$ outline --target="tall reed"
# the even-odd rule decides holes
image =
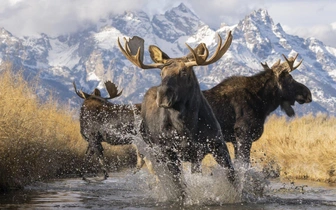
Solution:
[[[5,63],[0,66],[0,191],[22,187],[37,180],[52,178],[65,174],[76,173],[84,167],[89,167],[96,162],[83,164],[87,143],[80,135],[78,119],[73,117],[77,114],[68,108],[60,105],[52,98],[42,104],[35,93],[38,86],[32,86],[25,81],[22,74],[13,72],[10,64]],[[259,168],[267,173],[272,173],[286,179],[305,179],[329,182],[336,182],[336,121],[335,117],[319,114],[315,116],[311,115],[289,119],[284,117],[270,116],[265,126],[264,133],[260,139],[253,143],[251,155],[252,165]],[[135,166],[136,158],[134,147],[130,146],[111,146],[103,143],[105,154],[111,170],[123,167]],[[205,166],[212,166],[217,163],[208,155],[203,162]],[[232,144],[229,144],[230,153],[233,154]]]
[[[316,116],[308,115],[291,119],[274,115],[270,116],[267,121],[264,128],[264,132],[260,139],[253,143],[251,151],[251,160],[252,166],[257,167],[262,170],[267,174],[273,177],[279,176],[284,179],[305,179],[309,180],[336,183],[336,118],[325,114],[317,114]],[[202,164],[207,167],[212,167],[216,164],[214,160],[211,156],[207,156]],[[232,144],[228,143],[229,150],[232,157],[234,157]]]
[[[316,116],[308,115],[288,120],[284,117],[271,116],[265,126],[265,131],[260,140],[254,143],[252,149],[252,156],[255,164],[267,169],[271,168],[278,171],[281,177],[292,179],[305,179],[328,182],[336,182],[336,118],[325,114],[317,114]]]
[[[0,191],[5,190],[22,187],[34,181],[42,179],[51,178],[67,173],[75,173],[83,167],[83,160],[87,145],[80,135],[78,119],[74,118],[75,113],[68,108],[60,105],[53,98],[41,104],[35,93],[37,89],[27,83],[21,73],[13,73],[11,65],[6,63],[1,66],[0,75]],[[112,147],[108,145],[104,145],[107,158],[113,167],[119,167],[122,165],[132,165],[136,159],[135,153],[133,147]]]

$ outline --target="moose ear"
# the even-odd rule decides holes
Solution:
[[[204,58],[202,59],[206,60],[208,56],[208,51],[205,44],[204,43],[200,43],[200,44],[192,50],[198,55],[204,56]],[[190,53],[186,55],[186,58],[190,61],[195,61],[195,58],[192,52],[190,52]]]
[[[273,64],[271,68],[273,68],[271,69],[275,68],[280,65],[281,60],[279,59],[278,61]]]
[[[270,70],[271,69],[266,62],[264,63],[261,62],[261,64],[265,71],[266,70]]]
[[[159,48],[157,46],[151,45],[149,47],[150,56],[152,60],[156,63],[161,63],[163,64],[169,59],[171,58]]]
[[[95,88],[92,94],[93,95],[101,97],[101,93],[99,89]]]

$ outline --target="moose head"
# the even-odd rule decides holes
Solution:
[[[90,94],[86,93],[81,90],[77,90],[77,88],[75,82],[73,82],[73,85],[76,93],[80,98],[85,99],[97,99],[102,101],[106,101],[110,99],[112,99],[118,97],[122,94],[122,89],[118,94],[118,89],[116,85],[110,81],[106,81],[104,84],[109,95],[109,97],[101,97],[101,93],[99,89],[95,88],[93,92]]]
[[[125,46],[123,49],[118,38],[118,43],[119,47],[127,59],[137,66],[143,69],[150,69],[157,68],[161,69],[161,84],[157,89],[157,93],[156,102],[158,106],[163,108],[180,107],[187,102],[189,98],[193,96],[195,91],[199,91],[199,86],[198,81],[192,67],[195,66],[205,66],[214,63],[222,57],[228,49],[232,41],[232,36],[230,31],[225,42],[222,46],[222,40],[219,34],[219,42],[215,52],[212,57],[208,59],[209,51],[204,43],[199,44],[197,48],[193,49],[187,44],[186,45],[190,51],[193,59],[187,59],[191,55],[180,58],[171,58],[158,47],[153,45],[149,46],[150,55],[154,63],[152,64],[143,64],[143,56],[144,40],[141,38],[136,36],[128,41],[125,38]]]
[[[292,107],[296,101],[300,104],[306,103],[310,103],[312,100],[312,96],[310,90],[303,84],[298,82],[294,79],[290,73],[296,69],[300,66],[303,60],[302,60],[294,67],[294,63],[298,56],[298,54],[295,55],[297,56],[288,58],[284,55],[285,62],[280,64],[280,59],[270,68],[266,62],[261,64],[265,70],[272,70],[274,74],[277,79],[277,84],[281,99],[280,105],[282,110],[284,110],[287,115],[291,117],[295,115],[295,113]]]

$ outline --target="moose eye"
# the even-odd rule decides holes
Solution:
[[[180,72],[180,75],[184,77],[185,76],[187,76],[187,72],[186,69],[182,69]]]
[[[293,78],[289,73],[287,76],[286,74],[284,78],[288,81],[292,81],[293,79]]]

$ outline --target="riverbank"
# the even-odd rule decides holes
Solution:
[[[83,163],[84,156],[87,146],[87,142],[81,137],[78,119],[74,118],[76,111],[59,104],[56,99],[50,98],[46,103],[40,103],[34,89],[38,88],[38,81],[35,82],[36,86],[32,86],[25,81],[20,73],[13,73],[10,64],[3,64],[0,76],[0,174],[0,191],[4,191],[21,188],[26,185],[38,180],[42,180],[79,173],[83,168],[87,168],[93,172],[98,169],[91,168],[96,163]],[[133,146],[118,147],[114,147],[104,144],[106,161],[110,164],[110,170],[117,170],[125,166],[129,167],[135,165],[136,159],[135,150]]]
[[[260,139],[253,143],[251,151],[251,159],[252,165],[259,168],[271,177],[280,177],[287,180],[296,179],[300,179],[332,183],[336,183],[336,118],[322,114],[317,114],[316,116],[310,115],[289,119],[285,117],[279,117],[275,115],[270,116],[267,121],[264,128],[264,132]],[[210,167],[216,164],[212,157],[208,156],[203,162],[205,166]],[[227,143],[232,157],[234,157],[233,147],[231,143]]]

